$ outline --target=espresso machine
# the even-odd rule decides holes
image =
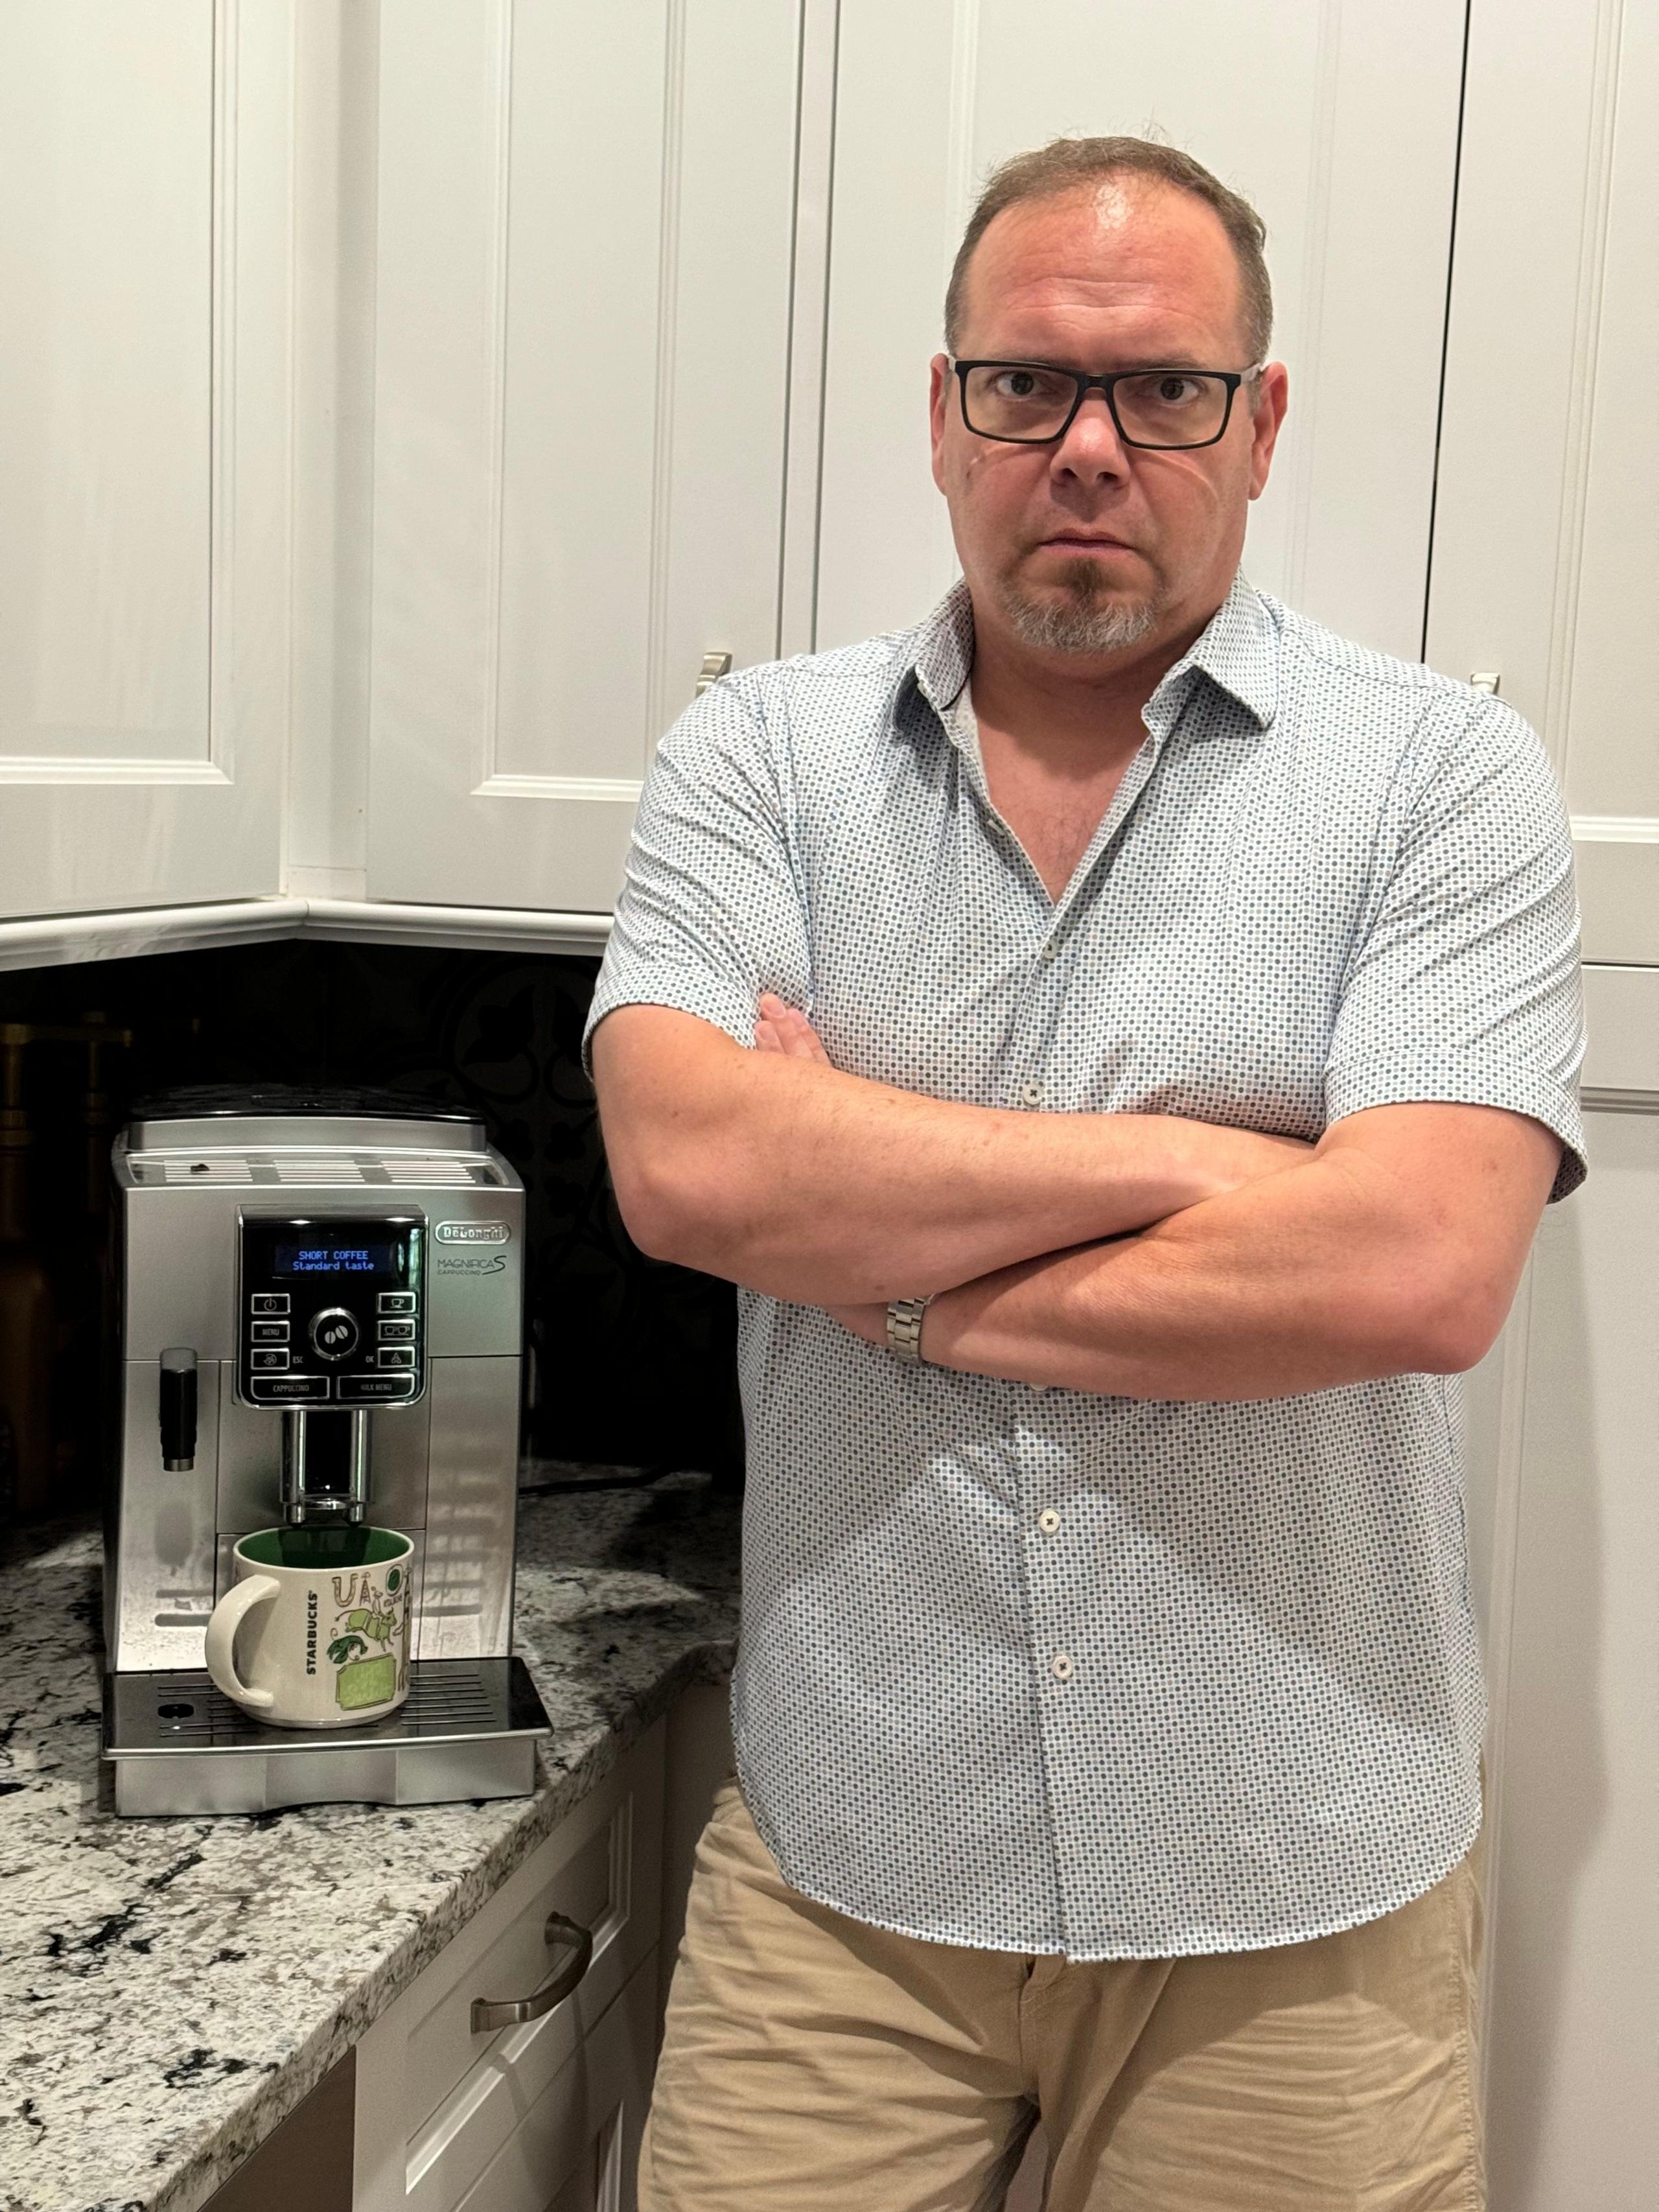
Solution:
[[[522,1344],[523,1186],[473,1116],[446,1107],[370,1091],[201,1086],[141,1103],[112,1147],[119,1323],[119,1449],[105,1528],[105,1759],[113,1767],[115,1808],[124,1814],[246,1813],[304,1802],[365,1801],[408,1804],[526,1794],[535,1787],[535,1742],[550,1727],[526,1669],[511,1650]],[[414,1542],[411,1658],[408,1700],[377,1723],[317,1730],[270,1727],[220,1693],[203,1664],[207,1619],[234,1577],[232,1548],[240,1535],[277,1524],[337,1528],[364,1521],[404,1531]]]

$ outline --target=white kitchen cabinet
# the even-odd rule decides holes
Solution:
[[[665,1730],[660,1722],[554,1832],[368,2031],[357,2048],[354,2212],[553,2212],[591,2205],[615,2212],[632,2203],[633,2163],[655,2060]],[[538,2019],[493,2032],[472,2031],[472,2002],[531,1996],[564,1963],[550,1954],[544,1930],[552,1911],[592,1931],[592,1961],[574,1992]]]
[[[804,501],[794,498],[787,562],[815,580],[811,634],[785,635],[786,647],[831,646],[921,618],[955,573],[946,513],[928,473],[927,362],[939,348],[945,276],[977,188],[997,160],[1062,133],[1165,133],[1252,199],[1264,216],[1279,312],[1274,353],[1291,366],[1291,410],[1269,489],[1254,514],[1246,560],[1255,580],[1342,631],[1413,659],[1420,654],[1455,175],[1464,9],[1462,0],[1406,0],[1389,8],[1338,8],[1326,0],[1267,0],[1248,9],[1212,0],[1151,8],[1121,0],[1086,8],[1057,0],[841,0],[836,52],[819,514],[809,544]]]
[[[1577,1195],[1547,1213],[1508,1329],[1468,1386],[1471,1564],[1483,1618],[1492,1714],[1488,1753],[1488,1927],[1485,2069],[1492,2212],[1648,2212],[1659,2154],[1659,1910],[1652,1873],[1659,1816],[1659,1647],[1652,1594],[1659,1580],[1659,969],[1587,969],[1589,1180]]]
[[[708,653],[750,662],[775,653],[787,392],[797,73],[797,11],[781,0],[636,0],[598,11],[572,0],[399,0],[380,15],[368,889],[377,898],[607,911],[615,901],[641,776],[659,732],[690,699]]]
[[[639,2148],[650,2094],[655,2045],[655,1954],[639,1968],[569,2062],[526,2113],[462,2203],[459,2212],[634,2212]]]
[[[288,0],[9,0],[0,20],[0,914],[15,916],[227,899],[278,888],[289,647],[288,549],[292,4]]]
[[[1486,671],[1545,738],[1563,777],[1573,822],[1587,961],[1659,964],[1659,8],[1653,0],[1595,0],[1565,9],[1552,0],[1473,0],[1428,635],[1428,658],[1456,674]]]

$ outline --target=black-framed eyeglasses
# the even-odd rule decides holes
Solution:
[[[1051,443],[1065,436],[1090,390],[1102,391],[1121,441],[1127,447],[1147,450],[1186,450],[1217,443],[1226,430],[1235,395],[1241,385],[1261,373],[1262,363],[1240,373],[1152,367],[1091,376],[1042,362],[957,359],[951,363],[959,384],[963,422],[974,434],[1002,442]]]

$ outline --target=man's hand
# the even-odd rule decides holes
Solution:
[[[887,1306],[884,1304],[826,1305],[823,1310],[851,1334],[872,1345],[885,1347],[887,1343]],[[923,1319],[925,1334],[928,1316],[925,1314]]]
[[[759,1017],[755,1026],[755,1041],[757,1050],[811,1060],[827,1066],[831,1064],[820,1039],[804,1015],[772,994],[762,994],[759,1000]]]

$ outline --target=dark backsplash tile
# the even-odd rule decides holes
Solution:
[[[647,1467],[698,1467],[735,1478],[743,1455],[734,1364],[734,1296],[728,1285],[642,1256],[621,1225],[606,1174],[594,1103],[578,1053],[597,963],[586,958],[292,942],[0,974],[0,1022],[76,1023],[93,1012],[133,1034],[130,1050],[106,1054],[109,1121],[118,1127],[130,1098],[183,1083],[256,1080],[363,1082],[463,1104],[478,1112],[526,1184],[528,1395],[524,1449],[539,1457]],[[43,1236],[78,1202],[84,1176],[84,1049],[43,1043],[28,1053],[28,1099],[36,1128],[35,1218]]]

